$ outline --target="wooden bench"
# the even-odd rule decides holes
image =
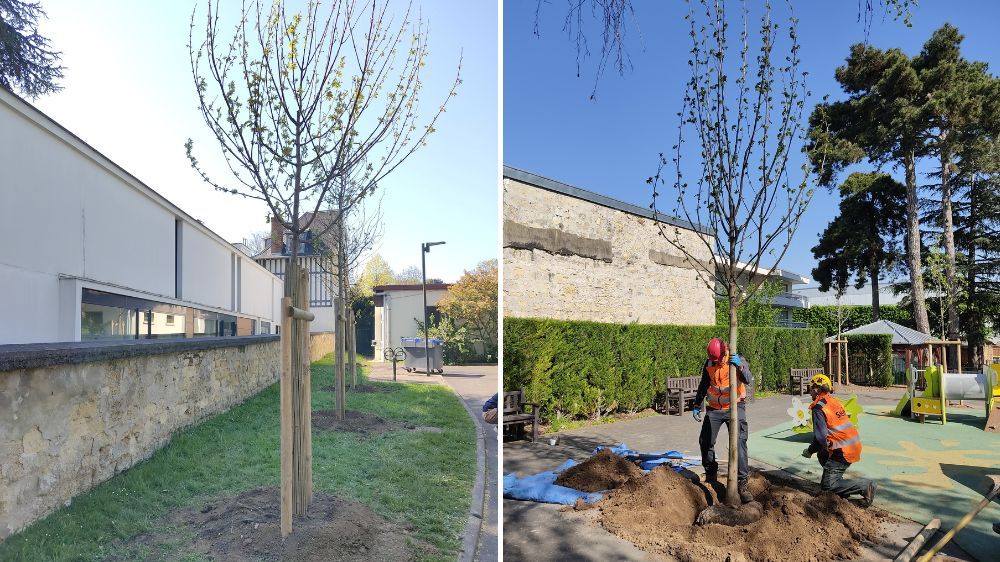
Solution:
[[[536,442],[538,437],[539,425],[539,405],[534,403],[529,403],[525,401],[525,396],[523,390],[503,392],[502,411],[502,423],[505,433],[509,425],[512,429],[516,428],[523,436],[525,424],[532,423],[532,428],[531,441]],[[524,406],[531,406],[531,413],[526,413]]]
[[[666,379],[666,384],[664,405],[665,413],[670,414],[676,410],[677,415],[682,415],[688,402],[693,402],[697,393],[697,389],[700,382],[701,377],[677,377]]]
[[[794,395],[801,395],[808,394],[809,384],[812,377],[823,372],[823,368],[816,368],[796,369],[794,368],[790,370],[790,392]]]

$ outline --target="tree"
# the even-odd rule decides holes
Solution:
[[[692,45],[689,63],[691,74],[683,100],[678,136],[669,158],[661,154],[658,173],[647,181],[653,186],[653,219],[657,219],[659,190],[665,186],[676,194],[673,215],[705,228],[714,235],[697,236],[695,243],[682,236],[680,228],[657,221],[660,235],[681,253],[707,287],[718,292],[728,301],[730,351],[738,352],[738,309],[776,268],[786,252],[813,192],[805,168],[801,181],[792,181],[786,166],[793,146],[801,142],[805,91],[794,17],[789,18],[786,52],[776,55],[778,24],[772,20],[771,5],[766,2],[754,42],[759,41],[756,56],[750,57],[749,13],[745,2],[739,27],[739,53],[736,63],[730,63],[729,21],[724,3],[701,0],[697,11],[690,1],[688,18]],[[737,384],[730,384],[729,467],[726,502],[730,506],[740,505],[737,489]],[[684,159],[696,154],[695,178],[686,177]],[[682,150],[688,131],[694,133],[698,149],[687,153]],[[765,256],[774,260],[770,269],[760,266]],[[730,76],[730,64],[736,69],[735,76]],[[737,380],[734,367],[729,380]],[[667,175],[670,168],[673,172],[668,184]]]
[[[38,33],[38,20],[46,15],[39,3],[20,0],[0,0],[0,86],[9,90],[16,90],[33,100],[44,94],[57,92],[63,88],[56,82],[63,78],[63,67],[59,64],[62,53],[51,50],[50,40]]]
[[[890,162],[903,166],[905,173],[906,201],[906,260],[909,271],[914,321],[918,331],[929,333],[921,263],[921,239],[916,162],[925,153],[924,128],[920,107],[925,98],[922,86],[910,59],[899,49],[881,50],[862,44],[854,44],[845,66],[838,68],[834,75],[848,96],[847,100],[832,103],[825,101],[817,106],[810,117],[809,141],[806,149],[822,184],[830,187],[836,182],[837,172],[866,158],[877,164]]]
[[[382,258],[380,254],[374,254],[366,263],[363,270],[359,276],[356,285],[357,296],[366,297],[373,295],[373,288],[376,286],[390,284],[396,282],[396,276],[389,264]]]
[[[823,292],[834,288],[838,295],[842,295],[852,277],[856,279],[855,288],[861,288],[870,279],[872,283],[872,321],[879,320],[879,279],[883,271],[896,265],[899,259],[898,242],[905,225],[904,204],[906,192],[904,186],[887,175],[878,173],[853,173],[840,187],[841,202],[839,208],[840,214],[833,219],[823,232],[817,245],[811,249],[818,264],[811,272]]]
[[[250,234],[249,237],[244,238],[242,243],[251,253],[251,255],[255,256],[259,254],[269,247],[269,245],[271,234],[265,231],[258,231]]]
[[[484,344],[487,356],[497,357],[498,340],[499,297],[498,290],[498,259],[480,262],[472,271],[466,271],[462,277],[450,287],[447,294],[437,303],[440,312],[469,326],[476,338]]]

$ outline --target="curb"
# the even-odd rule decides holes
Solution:
[[[461,396],[456,392],[455,394],[473,421],[476,428],[477,444],[477,471],[475,483],[473,489],[471,506],[462,547],[459,553],[458,560],[462,562],[472,562],[476,554],[482,527],[485,497],[485,437],[481,419],[477,415]]]

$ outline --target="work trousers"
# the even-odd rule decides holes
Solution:
[[[729,409],[706,409],[699,439],[699,443],[701,450],[702,462],[706,475],[713,476],[717,475],[718,465],[714,449],[720,429],[724,423],[727,427],[727,431],[732,432],[730,425]],[[745,484],[748,479],[748,453],[747,448],[748,428],[744,403],[739,403],[737,409],[739,429],[738,438],[738,484]]]
[[[842,497],[846,498],[852,495],[863,495],[871,481],[864,479],[855,479],[845,480],[843,477],[844,472],[848,469],[851,463],[842,462],[831,458],[822,464],[823,470],[821,480],[821,490],[832,492]]]

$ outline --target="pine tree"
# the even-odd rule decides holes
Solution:
[[[56,82],[63,77],[63,67],[59,65],[61,53],[52,50],[48,39],[37,32],[39,18],[46,15],[38,2],[25,2],[21,0],[0,0],[0,86],[9,90],[16,91],[33,100],[42,95],[59,91],[61,87]]]

